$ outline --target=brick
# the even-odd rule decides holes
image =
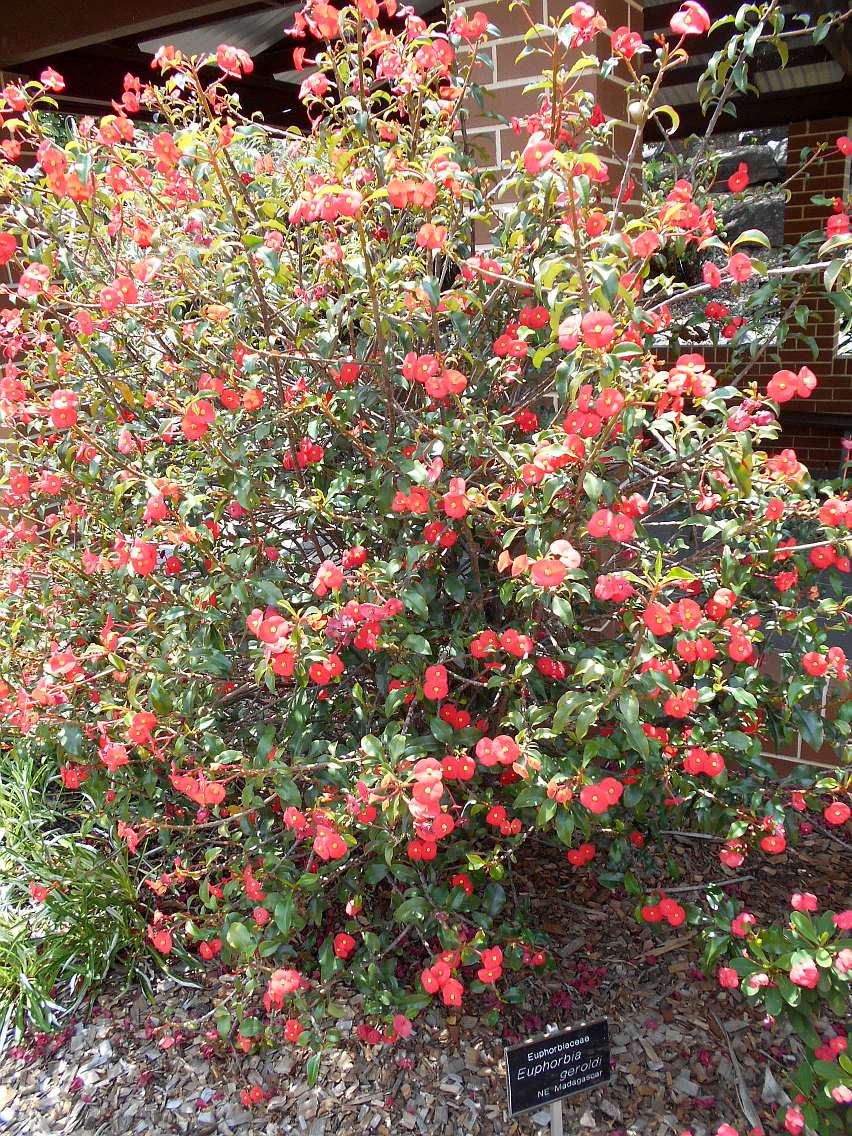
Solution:
[[[625,118],[626,114],[626,103],[627,91],[625,87],[611,81],[602,80],[598,82],[596,93],[597,100],[604,112],[610,117]]]
[[[498,131],[493,130],[469,134],[468,138],[469,145],[480,165],[493,168],[498,162],[497,139]]]
[[[498,43],[495,50],[496,58],[495,78],[498,83],[510,79],[515,79],[521,77],[530,78],[537,77],[543,70],[547,61],[545,55],[540,53],[531,54],[516,63],[516,58],[524,46],[522,42]]]
[[[635,28],[636,16],[636,11],[630,7],[626,0],[609,0],[598,7],[605,14],[610,27],[614,28],[625,25]],[[629,24],[632,18],[633,24]]]
[[[502,37],[524,35],[530,26],[530,20],[534,23],[544,23],[542,0],[531,0],[525,9],[531,19],[528,20],[520,6],[510,9],[508,4],[497,0],[474,0],[465,6],[469,14],[480,9],[484,11],[490,22],[498,28]]]
[[[538,94],[534,92],[524,93],[522,84],[515,88],[500,88],[486,96],[485,103],[486,112],[485,116],[476,108],[472,108],[470,126],[474,128],[490,125],[496,127],[493,115],[503,115],[507,120],[514,116],[523,116],[533,113],[536,109],[539,101]]]

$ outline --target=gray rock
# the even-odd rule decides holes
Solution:
[[[768,193],[760,192],[755,195],[748,195],[741,199],[735,199],[726,194],[718,203],[718,209],[723,220],[728,239],[732,240],[747,230],[758,229],[764,232],[774,249],[784,244],[784,196],[776,192]]]
[[[718,168],[718,180],[725,180],[736,171],[740,163],[744,162],[748,168],[751,185],[769,182],[775,182],[781,180],[784,170],[770,145],[745,145],[726,151],[721,155]]]

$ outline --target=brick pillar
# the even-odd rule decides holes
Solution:
[[[840,460],[840,439],[843,435],[843,424],[831,425],[818,416],[837,414],[852,415],[852,356],[838,357],[838,320],[836,311],[827,299],[814,294],[806,299],[813,315],[806,333],[813,336],[819,347],[819,356],[815,361],[806,346],[784,353],[784,365],[796,370],[802,364],[810,365],[819,378],[819,386],[807,401],[795,400],[784,407],[782,423],[786,422],[783,441],[796,449],[803,461],[817,470],[835,470]],[[810,201],[815,196],[844,198],[850,187],[850,163],[836,147],[836,138],[850,132],[850,118],[841,118],[790,124],[788,140],[788,178],[793,178],[800,166],[802,150],[826,143],[826,157],[817,162],[789,185],[791,195],[785,211],[785,240],[792,244],[808,233],[824,230],[829,210]],[[805,422],[808,415],[817,416],[815,424]]]
[[[498,114],[508,119],[532,113],[538,104],[540,92],[523,93],[525,85],[537,76],[544,65],[544,56],[531,55],[516,63],[516,57],[524,46],[524,39],[529,23],[520,9],[509,9],[508,0],[476,0],[466,5],[468,13],[483,9],[491,22],[500,29],[500,38],[492,41],[482,50],[491,57],[491,71],[481,66],[475,76],[479,83],[489,88],[494,94],[486,100],[486,116],[474,112],[468,130],[471,142],[481,148],[486,163],[500,162],[522,147],[524,142],[516,137],[509,127],[493,121],[487,115]],[[606,80],[595,74],[585,77],[584,86],[593,92],[605,113],[624,119],[626,81],[618,71],[617,76]],[[612,29],[624,25],[641,33],[643,28],[643,11],[639,0],[603,0],[596,5]],[[526,7],[533,22],[545,24],[568,6],[569,0],[530,0]],[[614,138],[616,151],[626,157],[633,132],[618,126]],[[599,36],[598,49],[608,55],[608,42]],[[585,50],[591,54],[597,49],[592,42]]]

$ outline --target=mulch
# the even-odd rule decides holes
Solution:
[[[697,1136],[712,1134],[723,1120],[745,1134],[758,1121],[770,1132],[778,1103],[784,1103],[783,1068],[796,1063],[795,1044],[781,1025],[759,1020],[742,1002],[699,972],[696,936],[685,927],[662,935],[635,923],[635,899],[614,897],[545,849],[527,852],[514,880],[550,935],[555,967],[526,981],[524,1005],[504,1007],[501,1026],[488,1025],[485,999],[470,997],[462,1013],[449,1014],[436,1006],[417,1019],[413,1036],[392,1047],[367,1048],[355,1038],[353,1020],[338,1023],[346,1036],[340,1047],[324,1056],[317,1085],[307,1086],[304,1053],[290,1047],[242,1056],[205,1036],[209,1021],[193,1031],[180,1024],[200,1018],[212,1008],[211,991],[189,989],[163,977],[155,987],[153,1003],[114,984],[104,990],[84,1018],[56,1036],[32,1039],[6,1057],[0,1075],[0,1133],[105,1136],[300,1134],[307,1136],[456,1136],[529,1135],[548,1131],[547,1112],[508,1119],[506,1104],[503,1046],[544,1031],[551,1022],[563,1027],[604,1017],[609,1018],[613,1066],[612,1082],[564,1102],[564,1130],[576,1136],[678,1136],[687,1127]],[[815,891],[826,905],[848,906],[849,881],[838,874],[840,850],[815,833],[806,846],[750,868],[755,878],[736,884],[756,915],[784,912],[792,890]],[[681,877],[668,893],[725,877],[712,842],[683,839],[670,847]],[[259,1085],[270,1097],[247,1110],[240,1101],[240,1090]],[[357,1024],[357,998],[348,1003]]]

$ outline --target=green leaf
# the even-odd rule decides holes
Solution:
[[[483,910],[493,918],[505,907],[506,897],[505,889],[498,883],[491,881],[486,887],[483,894],[482,905]]]
[[[597,703],[592,703],[584,707],[578,715],[571,731],[578,740],[584,738],[592,724],[596,721],[600,708]]]
[[[453,575],[447,575],[444,580],[444,587],[448,594],[458,603],[464,602],[466,594],[466,588],[464,582],[459,576]]]
[[[574,616],[573,609],[570,603],[558,595],[554,595],[551,602],[551,606],[553,613],[560,621],[564,626],[569,626],[574,624]]]
[[[411,590],[405,593],[403,597],[403,601],[406,607],[424,620],[428,618],[429,613],[428,604],[424,596],[418,591]]]
[[[379,761],[383,758],[384,754],[382,743],[378,738],[373,735],[368,734],[362,738],[360,748],[367,757],[375,761]]]
[[[619,711],[623,721],[628,724],[636,724],[639,719],[639,713],[640,711],[638,697],[631,691],[626,691],[619,697],[618,704]]]
[[[824,739],[824,723],[822,717],[813,711],[800,711],[797,716],[801,734],[806,743],[814,749],[819,749]]]
[[[557,836],[561,843],[567,847],[571,846],[575,823],[573,812],[561,806],[556,815],[556,830]]]
[[[783,1004],[781,996],[777,988],[773,987],[766,987],[764,990],[764,996],[763,1000],[767,1013],[776,1018],[783,1011]]]
[[[292,896],[288,895],[275,905],[273,914],[276,925],[284,936],[289,935],[294,911],[294,902]]]
[[[760,21],[748,29],[743,38],[743,46],[746,53],[749,57],[753,56],[758,41],[764,29],[764,21]]]
[[[240,952],[248,955],[253,953],[255,949],[255,941],[254,937],[246,925],[239,921],[235,921],[229,925],[226,934],[226,941],[231,948]]]
[[[813,30],[812,37],[814,45],[820,45],[829,35],[832,25],[830,21],[820,22]]]
[[[588,700],[588,695],[582,691],[568,691],[559,698],[551,726],[552,731],[557,734],[564,732],[568,724],[579,710]]]
[[[569,267],[569,263],[567,259],[555,259],[547,262],[540,273],[539,278],[544,289],[550,289],[558,276]]]
[[[75,757],[80,755],[82,742],[82,732],[78,727],[70,725],[64,724],[57,729],[57,738],[62,749],[68,754]]]
[[[410,634],[406,636],[403,644],[408,650],[420,655],[429,656],[432,652],[429,642],[423,636],[415,634]]]
[[[415,895],[403,901],[394,911],[394,921],[400,923],[415,922],[417,918],[425,915],[429,910],[429,905],[426,899],[422,896]]]
[[[98,357],[106,366],[112,370],[116,369],[118,365],[115,357],[109,346],[103,343],[91,344],[91,348]]]
[[[308,1060],[306,1065],[307,1081],[309,1086],[315,1085],[318,1079],[321,1060],[321,1053],[314,1053]]]
[[[664,116],[668,118],[670,124],[668,128],[660,124],[660,128],[670,135],[675,134],[680,125],[680,117],[677,111],[672,106],[665,104],[653,108],[650,117],[655,117]]]
[[[586,495],[593,503],[598,501],[603,493],[605,483],[602,478],[590,471],[585,474],[583,480],[583,488]]]
[[[748,229],[738,235],[732,243],[732,249],[743,244],[756,244],[768,249],[771,249],[771,243],[768,237],[761,230],[755,229]]]

